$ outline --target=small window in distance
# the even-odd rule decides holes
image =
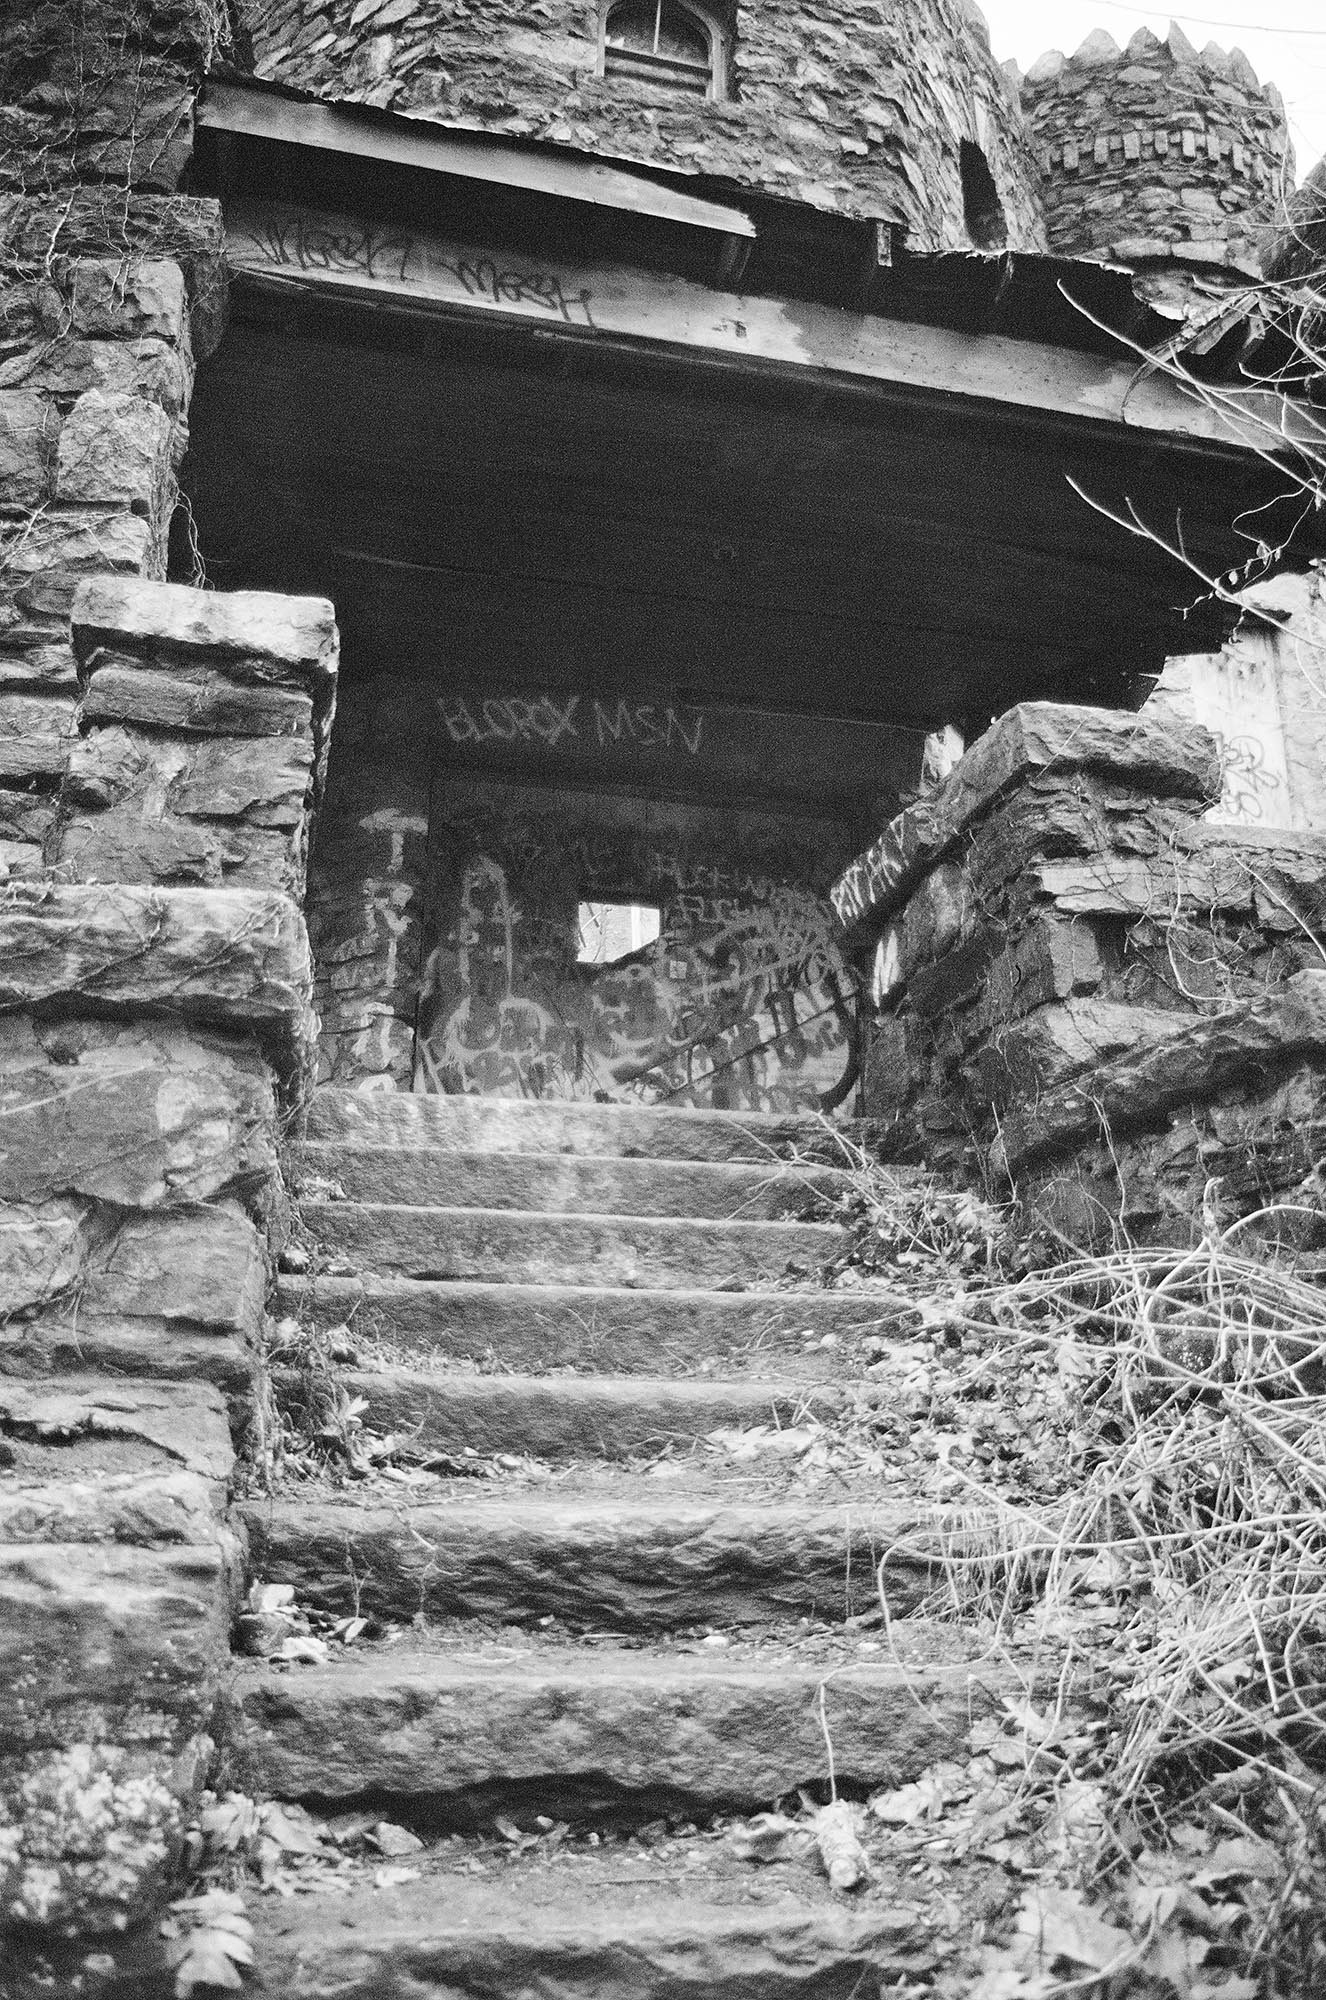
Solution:
[[[661,931],[661,912],[658,906],[622,902],[591,901],[580,903],[577,960],[582,964],[601,967],[611,965],[657,941]]]
[[[601,73],[651,85],[670,96],[719,97],[725,95],[725,52],[721,33],[700,13],[678,0],[614,0],[602,16]]]
[[[959,161],[966,231],[972,244],[980,249],[997,249],[1006,246],[1008,234],[1006,216],[984,152],[973,142],[962,140],[960,144]]]

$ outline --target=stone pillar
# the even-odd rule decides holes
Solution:
[[[277,1121],[308,1085],[315,1055],[311,960],[302,910],[304,840],[332,707],[337,643],[330,604],[102,577],[83,583],[72,603],[72,640],[84,686],[45,878],[0,886],[0,1432],[0,1672],[10,1696],[0,1720],[0,1927],[87,1938],[150,1914],[210,1757],[206,1730],[225,1661],[237,1562],[225,1512],[235,1449],[251,1425],[269,1261],[267,1226],[277,1187]]]
[[[864,1064],[863,1110],[882,1121],[887,1151],[1021,1197],[1030,1222],[1086,1243],[1121,1226],[1132,1236],[1185,1240],[1201,1227],[1213,1178],[1215,1211],[1232,1217],[1286,1192],[1315,1170],[1326,1136],[1326,980],[1318,941],[1326,931],[1326,838],[1250,834],[1203,818],[1221,789],[1217,743],[1197,724],[1095,709],[1026,703],[1000,718],[931,795],[903,813],[834,888],[835,907],[857,951],[871,955],[876,1016]]]

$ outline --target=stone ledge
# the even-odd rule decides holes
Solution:
[[[293,679],[315,690],[334,682],[339,654],[334,609],[328,599],[259,591],[211,592],[185,585],[108,577],[90,578],[79,591],[72,612],[74,650],[81,666],[86,669],[99,646],[130,653],[147,662],[192,662],[217,664],[233,674],[271,680],[265,664],[287,669]]]
[[[311,1072],[316,1035],[309,942],[302,914],[288,896],[264,890],[45,884],[23,882],[0,888],[0,1009],[88,1013],[110,1018],[176,1018],[199,1024],[234,1028],[254,1036],[288,1087]]]
[[[1009,1108],[990,1154],[990,1166],[1009,1175],[1051,1153],[1100,1139],[1103,1134],[1164,1125],[1171,1113],[1184,1105],[1198,1104],[1244,1079],[1256,1085],[1316,1057],[1326,1067],[1326,971],[1303,971],[1291,977],[1280,990],[1220,1013],[1196,1017],[1174,1016],[1175,1030],[1156,1038],[1153,1016],[1141,1015],[1148,1032],[1112,1061],[1091,1069],[1087,1082],[1045,1086],[1025,1108]]]
[[[1193,815],[1218,798],[1221,784],[1219,752],[1213,737],[1198,725],[1182,728],[1139,714],[1053,703],[1022,703],[1003,714],[973,746],[935,792],[898,815],[875,844],[847,868],[830,893],[842,929],[857,942],[876,933],[901,906],[921,879],[1001,797],[1034,771],[1094,771],[1188,806]]]

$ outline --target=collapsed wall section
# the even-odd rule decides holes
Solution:
[[[933,794],[902,814],[834,888],[835,908],[857,946],[870,948],[876,1016],[864,1061],[863,1110],[886,1122],[889,1152],[1017,1192],[1031,1221],[1081,1243],[1121,1230],[1138,1240],[1188,1238],[1215,1215],[1241,1215],[1313,1178],[1326,1136],[1326,980],[1318,941],[1326,925],[1326,839],[1232,828],[1204,817],[1222,791],[1217,742],[1195,722],[1049,704],[1024,704],[999,719]]]

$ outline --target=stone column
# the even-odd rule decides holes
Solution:
[[[835,908],[857,950],[870,955],[876,1012],[863,1071],[863,1110],[882,1121],[886,1150],[1021,1198],[1029,1222],[1083,1244],[1121,1227],[1133,1237],[1183,1241],[1202,1230],[1207,1208],[1231,1218],[1286,1193],[1315,1170],[1326,1135],[1326,981],[1319,942],[1326,930],[1326,839],[1243,831],[1205,818],[1221,789],[1216,739],[1196,724],[1165,716],[1025,703],[1000,718],[930,796],[902,814],[834,888]]]
[[[251,1440],[280,1121],[310,1080],[316,1029],[308,939],[301,908],[306,834],[333,702],[337,642],[330,604],[316,600],[214,594],[130,578],[87,581],[73,599],[72,635],[83,691],[44,878],[0,885],[0,1502],[0,1676],[10,1695],[0,1719],[0,1924],[89,1937],[150,1913],[208,1761],[207,1725],[226,1658],[237,1560],[225,1515],[236,1441]]]

